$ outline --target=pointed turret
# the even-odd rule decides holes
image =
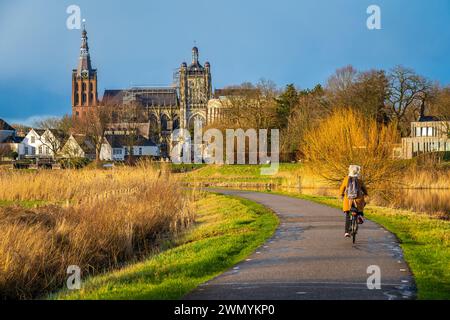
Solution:
[[[77,69],[77,73],[80,77],[83,71],[91,72],[92,70],[91,61],[89,51],[87,32],[85,26],[85,24],[83,24],[82,36],[81,40],[80,53],[79,61]]]

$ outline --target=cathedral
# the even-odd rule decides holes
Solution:
[[[212,88],[211,67],[209,62],[201,64],[199,58],[199,52],[197,47],[192,48],[192,59],[190,64],[183,62],[177,70],[174,85],[166,87],[135,87],[118,90],[105,90],[103,97],[99,100],[97,92],[97,70],[92,68],[86,28],[83,26],[78,67],[72,71],[72,117],[77,118],[83,118],[91,108],[108,105],[121,110],[132,107],[139,109],[139,117],[134,117],[133,121],[139,129],[141,133],[160,145],[162,154],[168,155],[170,147],[170,136],[173,130],[181,128],[192,130],[195,121],[200,121],[206,126],[220,117],[220,105],[213,96]],[[112,125],[112,130],[121,131],[121,120]]]

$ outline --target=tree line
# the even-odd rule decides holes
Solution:
[[[338,69],[329,77],[324,86],[319,84],[311,89],[299,89],[293,84],[289,84],[281,90],[271,81],[262,80],[256,84],[246,83],[228,88],[233,93],[229,96],[226,114],[220,122],[220,126],[230,128],[280,128],[280,147],[282,160],[292,160],[304,157],[303,137],[307,131],[315,127],[323,120],[340,110],[354,110],[367,120],[373,120],[380,125],[386,125],[395,124],[400,136],[408,136],[410,132],[410,122],[415,121],[421,116],[431,115],[436,116],[443,120],[450,120],[450,86],[442,86],[438,83],[418,74],[414,70],[401,66],[397,66],[388,71],[380,70],[359,71],[350,65]]]

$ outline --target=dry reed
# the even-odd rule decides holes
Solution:
[[[83,276],[95,274],[119,266],[123,263],[143,256],[157,249],[162,240],[169,238],[185,228],[193,220],[192,200],[180,186],[177,180],[164,171],[157,171],[144,164],[136,168],[122,168],[109,171],[100,170],[20,172],[0,172],[0,199],[17,201],[44,200],[50,204],[30,209],[25,209],[18,205],[0,208],[0,291],[3,299],[25,299],[39,297],[63,286],[67,276],[66,271],[68,266],[76,265],[81,268]]]

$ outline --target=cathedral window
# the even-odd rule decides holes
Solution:
[[[169,130],[168,126],[169,120],[167,116],[166,115],[162,115],[161,120],[161,127],[163,131],[165,131]]]

